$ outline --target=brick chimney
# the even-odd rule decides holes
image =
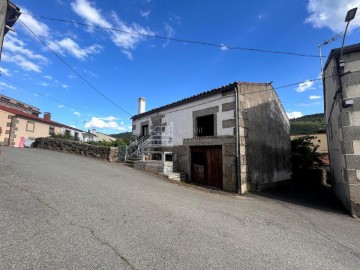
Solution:
[[[44,112],[44,114],[43,119],[47,121],[51,121],[51,113],[47,112]]]

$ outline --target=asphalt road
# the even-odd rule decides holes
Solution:
[[[341,207],[332,205],[318,207],[279,194],[263,193],[241,197],[219,192],[212,192],[200,188],[177,184],[121,165],[68,154],[35,149],[2,148],[0,159],[0,269],[338,269],[360,269],[360,222],[344,213]]]

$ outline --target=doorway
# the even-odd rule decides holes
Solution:
[[[191,148],[191,171],[192,181],[198,184],[211,186],[223,189],[222,188],[223,186],[222,146],[195,146]]]

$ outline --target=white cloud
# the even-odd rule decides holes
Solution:
[[[6,52],[7,51],[14,53],[18,53],[23,55],[28,58],[35,60],[39,60],[43,62],[48,62],[47,58],[41,55],[35,53],[30,50],[25,48],[26,44],[18,38],[16,34],[12,33],[13,34],[6,35],[5,40],[4,38],[3,48]]]
[[[48,37],[49,35],[49,27],[45,24],[37,20],[32,16],[30,11],[23,7],[20,7],[22,14],[20,18],[21,21],[38,36],[41,37]],[[19,25],[22,25],[26,32],[33,37],[32,33],[29,32],[27,28],[20,23]]]
[[[139,42],[143,41],[146,37],[143,35],[155,35],[150,29],[143,27],[136,23],[128,24],[121,20],[115,12],[111,12],[110,16],[104,16],[101,10],[96,8],[93,3],[87,0],[76,0],[71,3],[72,10],[79,16],[84,19],[86,23],[95,26],[106,28],[114,28],[118,29],[123,32],[107,30],[106,31],[114,44],[122,49],[122,52],[130,59],[132,59],[132,54],[130,54],[130,50],[133,50]],[[104,18],[111,18],[112,22],[106,19]],[[92,29],[87,29],[90,31]]]
[[[92,6],[90,2],[86,0],[77,0],[71,3],[72,10],[74,11],[74,12],[85,20],[87,24],[91,24],[91,25],[103,27],[107,28],[111,28],[112,26],[109,22],[104,19],[105,17],[101,14],[101,10],[97,10],[94,6]]]
[[[121,50],[121,52],[127,56],[129,60],[133,60],[133,56],[131,52],[126,50]]]
[[[290,119],[302,117],[304,115],[300,112],[291,112],[287,113],[287,114]]]
[[[297,92],[303,92],[310,89],[314,89],[313,88],[314,81],[307,80],[304,82],[300,83],[298,87],[296,89]]]
[[[44,82],[40,82],[42,83],[40,83],[38,84],[44,87],[47,87],[48,85],[48,84]]]
[[[319,99],[323,98],[320,96],[313,95],[309,96],[310,101],[311,100]]]
[[[335,0],[310,0],[307,7],[309,15],[304,22],[309,23],[315,28],[328,28],[336,33],[344,31],[346,24],[344,20],[348,10],[359,6],[359,0],[343,0],[339,1]],[[360,26],[360,16],[358,16],[350,23],[349,30],[356,28]]]
[[[69,87],[68,85],[64,84],[62,84],[62,87],[66,89]]]
[[[111,116],[110,117],[104,118],[102,118],[92,117],[91,121],[85,124],[85,128],[105,129],[112,129],[122,131],[129,130],[122,124],[117,124],[119,123],[115,122],[116,118]]]
[[[61,109],[65,107],[65,106],[61,104],[62,105],[58,105],[58,109],[59,107]]]
[[[74,110],[73,114],[79,117],[81,114],[79,112],[75,111]]]
[[[167,38],[171,38],[174,37],[175,33],[176,33],[174,29],[170,24],[166,23],[164,23],[164,27],[166,35]],[[167,40],[163,45],[163,47],[166,47],[169,43],[171,41]]]
[[[10,89],[17,89],[11,85],[7,84],[3,82],[0,82],[0,86],[3,86]]]
[[[227,51],[228,49],[228,47],[226,45],[222,44],[221,43],[221,48],[220,49],[224,51]]]
[[[11,56],[6,53],[3,53],[2,56],[2,60],[5,62],[10,62],[15,64],[27,71],[33,71],[39,73],[41,72],[41,70],[40,66],[32,62],[21,55],[17,54],[18,55],[11,55]]]
[[[120,47],[126,50],[133,49],[134,49],[137,44],[141,41],[145,40],[145,36],[143,35],[154,35],[154,34],[150,29],[146,28],[143,27],[138,24],[134,23],[130,25],[128,25],[119,18],[115,12],[112,12],[112,16],[111,16],[114,21],[115,26],[114,27],[124,32],[116,32],[112,31],[111,34],[112,41],[119,47]],[[135,33],[133,34],[128,34],[130,33]]]
[[[296,104],[296,106],[303,107],[308,107],[322,105],[324,104],[321,102],[313,102],[311,103],[302,103]]]
[[[51,80],[53,79],[52,76],[48,75],[46,75],[44,76],[42,77],[49,80]]]
[[[70,38],[65,38],[59,41],[50,41],[48,45],[53,50],[61,54],[65,54],[65,52],[77,58],[78,59],[83,60],[89,56],[93,54],[95,54],[99,53],[102,48],[100,45],[95,44],[91,46],[84,48],[80,48],[80,47],[75,41]]]
[[[151,10],[146,10],[148,11],[140,11],[140,14],[141,16],[146,18],[151,14]]]
[[[4,68],[0,67],[0,73],[1,75],[10,76],[9,70]]]

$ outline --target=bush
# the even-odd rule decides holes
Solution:
[[[120,138],[113,141],[99,141],[95,142],[93,141],[85,142],[92,145],[102,146],[113,147],[125,146],[129,144],[131,142],[128,139],[124,138]]]
[[[292,157],[293,179],[299,183],[310,184],[314,184],[321,183],[322,179],[317,179],[322,175],[319,171],[320,167],[324,165],[321,159],[322,155],[321,153],[316,152],[319,146],[312,143],[311,140],[316,138],[313,136],[308,136],[308,135],[293,139],[291,142]]]
[[[81,139],[77,138],[76,138],[70,134],[53,134],[49,137],[56,139],[62,139],[69,140],[78,141]]]

